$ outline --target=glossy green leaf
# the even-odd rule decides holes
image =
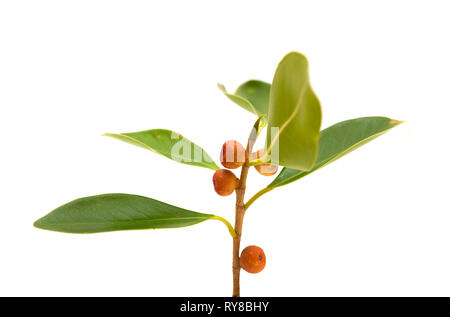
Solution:
[[[228,93],[223,85],[218,84],[219,89],[232,101],[246,110],[254,114],[259,117],[265,114],[268,115],[268,109],[270,90],[271,85],[265,82],[257,80],[249,80],[238,87],[234,94]],[[268,123],[267,117],[263,117],[260,124],[259,129],[260,130]]]
[[[249,80],[239,86],[235,92],[235,96],[236,95],[248,100],[254,107],[256,111],[256,115],[259,117],[264,114],[268,114],[270,92],[271,84],[258,80]]]
[[[103,194],[105,195],[92,196],[78,199],[68,203],[54,210],[34,223],[35,227],[48,230],[70,233],[95,233],[122,230],[147,229],[176,228],[184,227],[194,225],[210,219],[215,219],[227,223],[224,219],[213,215],[195,212],[177,207],[149,198],[141,196],[125,194]],[[229,229],[232,226],[228,224]]]
[[[119,134],[109,133],[104,134],[105,136],[109,136],[120,140],[155,152],[180,163],[197,166],[209,168],[213,170],[218,170],[219,168],[215,162],[211,158],[202,148],[176,132],[170,130],[160,129],[154,129],[145,131],[130,133],[123,133]]]
[[[288,184],[305,176],[334,161],[357,148],[372,140],[388,131],[403,122],[384,117],[364,117],[345,121],[338,123],[325,129],[321,133],[319,143],[319,152],[317,160],[313,168],[309,171],[302,171],[289,168],[284,168],[275,179],[267,188],[274,188]]]
[[[301,170],[309,170],[313,167],[317,157],[321,120],[321,110],[320,103],[310,86],[307,60],[301,53],[291,52],[284,57],[279,64],[274,76],[269,100],[268,126],[266,143],[267,153],[262,160],[271,162],[278,165]]]
[[[268,114],[268,108],[270,89],[271,85],[265,82],[257,80],[249,80],[238,87],[234,94],[228,93],[223,85],[218,84],[219,89],[232,101],[246,110],[254,114],[259,117],[264,114]]]

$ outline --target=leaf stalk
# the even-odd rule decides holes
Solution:
[[[210,219],[214,220],[218,220],[225,224],[229,231],[229,232],[233,239],[236,237],[236,233],[232,225],[225,219],[219,216],[215,216]]]
[[[244,205],[245,209],[247,210],[253,203],[255,201],[261,196],[266,193],[272,190],[274,188],[267,187],[259,191],[248,200]]]

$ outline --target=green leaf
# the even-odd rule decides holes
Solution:
[[[288,184],[305,176],[334,161],[357,148],[385,133],[403,122],[384,117],[365,117],[345,121],[338,123],[325,129],[321,132],[319,143],[319,151],[317,160],[313,168],[309,171],[302,171],[289,168],[284,168],[275,179],[267,188],[274,188]]]
[[[224,219],[213,215],[195,212],[177,207],[149,198],[141,196],[125,194],[103,194],[105,195],[92,196],[78,199],[68,203],[54,210],[34,223],[35,227],[48,230],[70,233],[95,233],[122,230],[147,229],[176,228],[190,226],[211,219],[219,220],[225,223],[230,230],[231,225]]]
[[[223,85],[218,84],[219,89],[232,101],[246,110],[254,114],[259,117],[265,114],[268,115],[268,109],[270,90],[271,85],[265,82],[257,80],[249,80],[238,87],[234,94],[228,93]],[[263,117],[260,124],[259,129],[260,130],[266,125],[268,121],[267,117]]]
[[[202,148],[181,135],[171,130],[159,129],[153,129],[144,131],[131,133],[123,133],[119,134],[109,133],[104,134],[105,136],[109,136],[120,140],[155,152],[180,163],[208,168],[213,170],[217,170],[220,168]]]
[[[309,84],[308,64],[307,59],[301,53],[291,52],[284,57],[279,64],[275,73],[271,89],[269,102],[268,125],[266,144],[267,153],[263,156],[262,161],[270,161],[275,164],[291,168],[303,170],[309,170],[313,167],[317,157],[321,120],[321,110],[320,103]]]
[[[219,89],[232,101],[246,110],[254,114],[259,117],[264,114],[268,114],[268,109],[270,89],[271,85],[265,82],[257,80],[249,80],[238,87],[234,94],[228,93],[223,85],[218,84]]]

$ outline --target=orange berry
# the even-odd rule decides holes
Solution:
[[[264,268],[266,263],[266,258],[264,252],[260,247],[256,246],[247,246],[242,252],[239,259],[240,267],[246,271],[250,273],[257,273],[261,272]]]
[[[221,150],[220,156],[220,160],[223,166],[230,169],[235,169],[240,167],[247,161],[248,157],[247,151],[245,149],[240,143],[234,140],[231,140],[224,143]]]
[[[261,174],[265,176],[270,176],[274,175],[277,171],[278,170],[278,166],[273,164],[267,163],[263,163],[265,164],[254,165],[255,169]],[[264,149],[261,149],[256,152],[250,154],[250,161],[252,161],[261,158],[264,154]]]
[[[231,194],[232,194],[235,189],[239,184],[239,180],[234,174],[234,173],[228,170],[223,169],[219,169],[214,173],[213,178],[213,183],[216,193],[222,196],[227,196]]]

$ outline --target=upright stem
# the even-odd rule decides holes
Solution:
[[[239,259],[240,245],[242,233],[242,229],[245,212],[244,195],[245,197],[246,184],[249,167],[246,163],[242,166],[239,184],[236,190],[236,198],[235,221],[235,225],[234,229],[236,233],[236,236],[233,240],[233,260],[232,264],[233,278],[233,297],[240,297],[240,268]],[[257,137],[257,133],[259,124],[261,117],[256,121],[250,134],[247,145],[246,151],[250,154],[252,150]]]
[[[236,204],[235,227],[236,236],[233,240],[233,266],[232,264],[233,272],[233,297],[240,297],[240,267],[239,260],[240,244],[242,233],[243,220],[245,214],[244,199],[246,187],[246,181],[248,173],[249,167],[244,165],[242,168],[241,173],[239,185],[236,190]]]

